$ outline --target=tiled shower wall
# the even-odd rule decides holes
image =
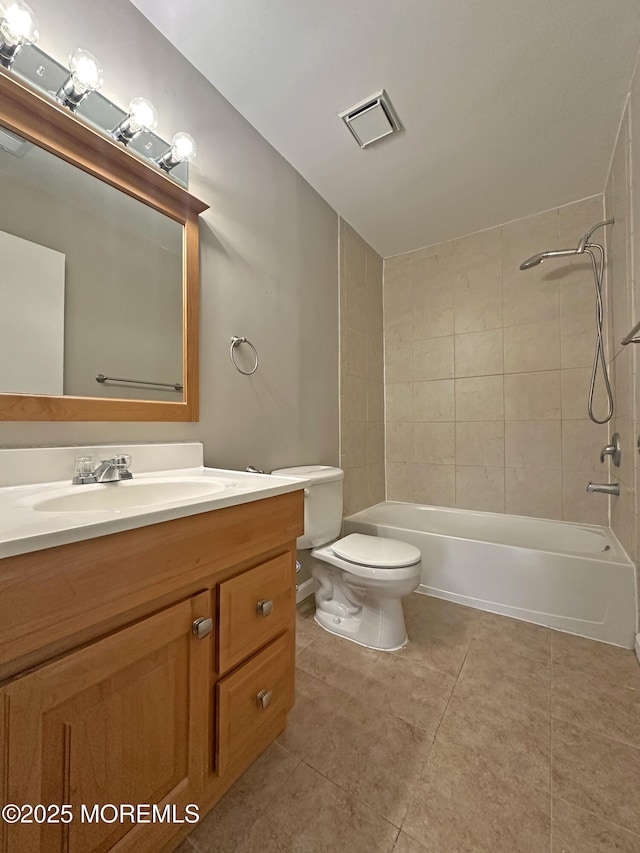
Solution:
[[[345,470],[344,515],[351,514],[383,500],[385,495],[384,421],[382,290],[383,261],[380,256],[344,221],[340,219],[340,310],[341,466]]]
[[[640,318],[640,250],[637,225],[640,221],[640,194],[635,177],[640,175],[640,74],[637,70],[626,105],[605,190],[605,208],[607,217],[615,217],[615,224],[607,230],[609,260],[607,276],[609,326],[609,355],[615,394],[616,410],[610,432],[619,432],[622,449],[621,466],[617,468],[611,465],[610,480],[620,482],[620,496],[611,499],[611,526],[636,565],[638,560],[638,531],[640,524],[640,502],[637,495],[640,482],[640,460],[636,446],[640,424],[638,388],[640,344],[621,345],[621,341]]]
[[[606,495],[585,493],[588,480],[607,481],[607,466],[599,464],[599,452],[607,442],[608,430],[587,420],[587,398],[594,343],[594,287],[590,265],[582,259],[549,261],[522,273],[519,263],[544,249],[575,247],[581,235],[603,217],[603,196],[596,197],[463,238],[384,260],[384,285],[387,499],[602,524],[608,524],[608,500]],[[602,394],[597,394],[597,411],[602,412]]]

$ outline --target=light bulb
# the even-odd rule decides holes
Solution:
[[[83,93],[98,90],[102,87],[103,81],[103,71],[101,66],[97,59],[88,51],[81,48],[77,48],[69,55],[69,69],[73,79],[74,87],[78,93]]]
[[[40,38],[34,14],[28,5],[17,0],[0,5],[0,64],[7,68],[11,66],[19,50],[26,44],[33,44]]]
[[[130,102],[128,115],[114,128],[112,132],[115,139],[121,142],[126,146],[144,131],[150,132],[156,129],[158,121],[158,115],[156,110],[152,103],[143,97],[136,97]]]
[[[196,154],[196,144],[193,138],[187,133],[183,132],[179,132],[174,135],[171,147],[166,151],[155,161],[160,168],[167,172],[183,162],[192,160]]]
[[[171,150],[173,158],[179,162],[190,161],[196,156],[196,144],[194,139],[188,134],[184,132],[179,132],[173,136]]]
[[[57,100],[72,111],[76,112],[81,102],[93,91],[99,90],[103,83],[103,72],[100,63],[90,52],[77,47],[69,56],[69,75],[56,94]]]
[[[132,130],[137,133],[143,131],[151,132],[156,129],[158,122],[158,115],[156,109],[150,101],[142,97],[136,97],[131,102],[129,108],[129,119]]]

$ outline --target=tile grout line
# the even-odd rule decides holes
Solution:
[[[610,824],[620,830],[636,838],[640,839],[640,835],[632,830],[606,817],[569,800],[565,797],[561,797],[556,795],[556,799],[581,810],[601,821]]]

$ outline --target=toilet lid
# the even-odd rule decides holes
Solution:
[[[393,568],[413,565],[421,561],[421,553],[419,549],[405,542],[397,540],[360,534],[350,534],[335,542],[331,547],[336,555],[351,562],[378,568]]]

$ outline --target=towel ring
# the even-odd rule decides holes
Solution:
[[[232,363],[241,374],[246,375],[251,375],[256,372],[258,365],[258,354],[254,345],[244,336],[232,336],[230,348],[229,352]],[[255,359],[255,364],[251,370],[243,370],[236,362],[234,356],[234,349],[243,343],[246,343],[253,351]]]

